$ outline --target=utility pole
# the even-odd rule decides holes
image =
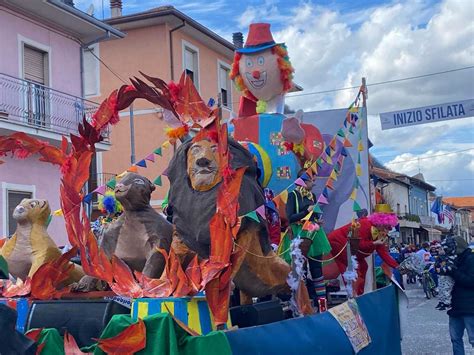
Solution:
[[[129,108],[130,118],[130,134],[131,154],[131,164],[134,164],[135,162],[135,143],[134,124],[133,104],[134,103],[132,103]]]

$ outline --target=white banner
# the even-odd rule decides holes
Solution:
[[[462,118],[474,116],[474,99],[455,102],[409,109],[385,113],[380,114],[381,125],[383,130],[429,123]]]

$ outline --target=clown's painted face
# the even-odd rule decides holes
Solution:
[[[239,71],[243,79],[245,85],[256,98],[260,100],[268,101],[283,92],[283,83],[280,77],[280,70],[278,66],[278,55],[272,53],[271,48],[260,52],[242,55],[239,64]]]

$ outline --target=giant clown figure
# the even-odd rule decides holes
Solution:
[[[250,24],[248,38],[243,48],[237,49],[235,55],[230,76],[237,88],[242,94],[239,110],[239,117],[233,120],[234,128],[234,138],[239,141],[249,141],[257,144],[270,156],[272,171],[268,186],[277,194],[287,187],[296,177],[297,172],[302,168],[304,161],[316,158],[321,154],[324,144],[321,134],[317,128],[311,125],[300,124],[301,112],[297,113],[296,117],[287,117],[283,114],[284,108],[284,96],[293,86],[292,80],[294,70],[289,59],[285,44],[275,42],[270,31],[270,24],[264,23]]]

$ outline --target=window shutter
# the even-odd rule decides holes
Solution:
[[[97,59],[94,55],[94,47],[84,51],[84,87],[86,96],[99,95],[99,79],[97,76],[97,67],[99,64]]]
[[[221,66],[219,69],[219,79],[220,83],[219,84],[221,89],[223,89],[227,90],[228,88],[228,87],[227,83],[229,79],[228,76],[229,75],[228,70],[224,68]]]
[[[24,46],[24,77],[26,80],[30,80],[40,84],[45,85],[46,83],[46,74],[45,56],[45,52],[38,50],[28,46]]]

